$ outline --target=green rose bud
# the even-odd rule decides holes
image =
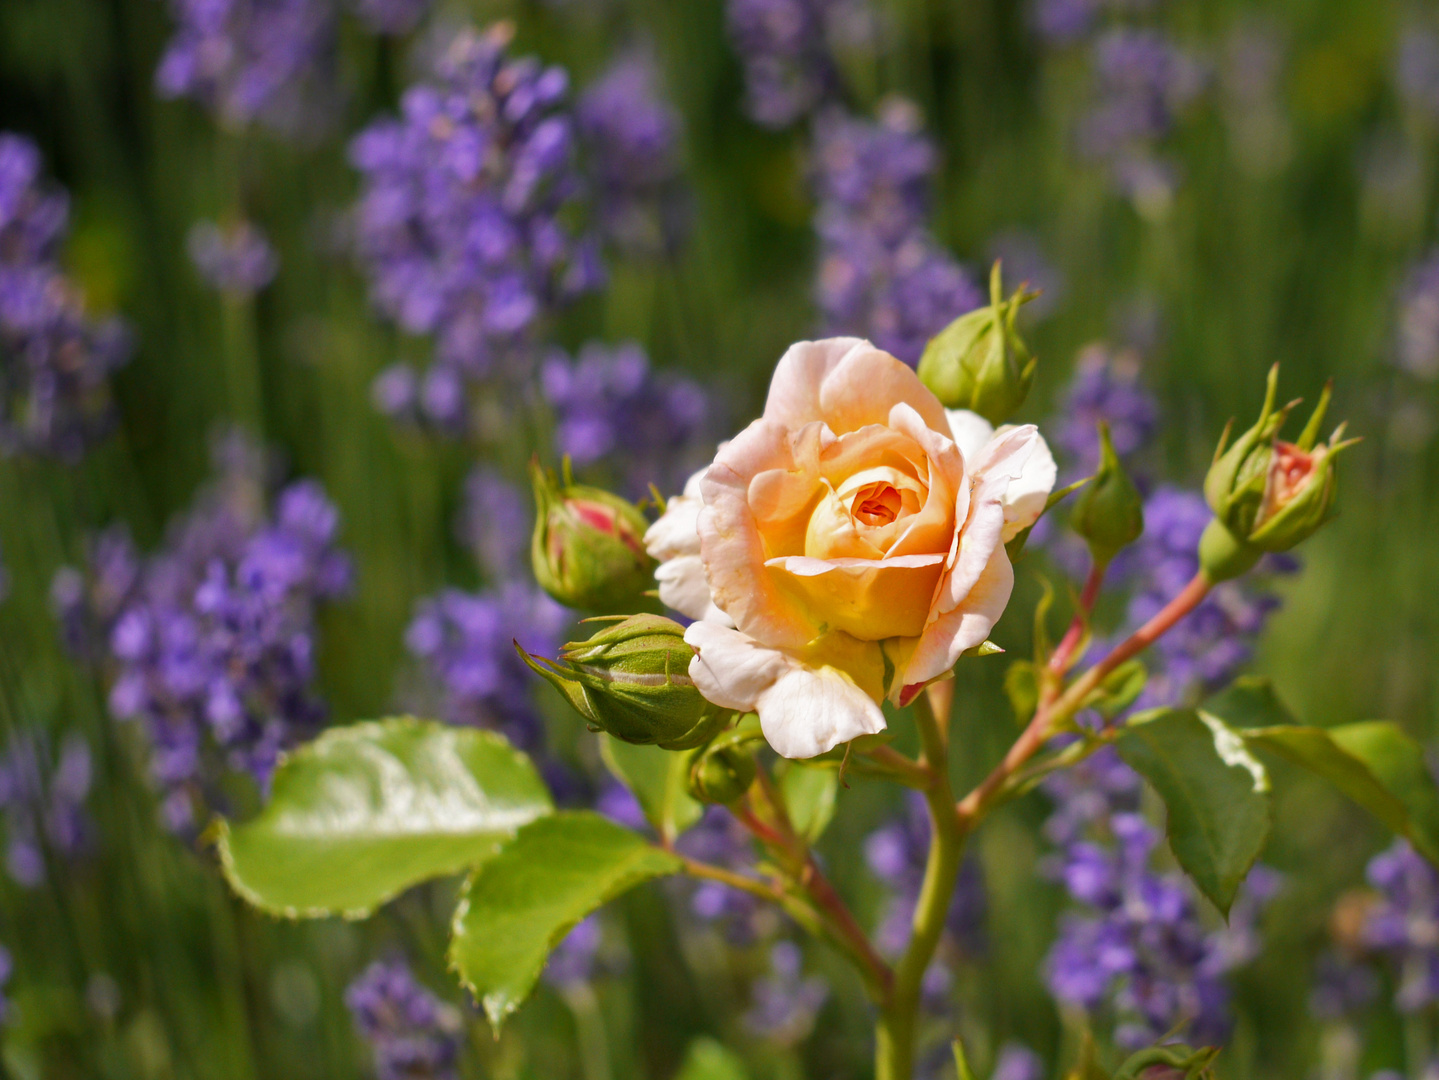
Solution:
[[[630,743],[657,744],[668,750],[692,749],[710,740],[725,727],[731,715],[702,698],[686,671],[696,651],[684,641],[684,627],[659,615],[642,614],[623,618],[585,641],[566,644],[559,659],[552,661],[532,656],[515,644],[528,666],[556,687],[591,726]]]
[[[1100,421],[1098,426],[1101,446],[1101,459],[1096,474],[1080,493],[1070,516],[1070,524],[1088,543],[1094,562],[1098,565],[1107,565],[1119,551],[1139,538],[1144,528],[1142,498],[1118,458],[1114,449],[1107,421]]]
[[[996,427],[1006,422],[1022,405],[1035,379],[1036,362],[1016,330],[1016,320],[1020,306],[1037,295],[1020,287],[1007,301],[1002,298],[1000,262],[995,261],[990,280],[991,304],[960,316],[927,344],[917,369],[919,377],[947,408],[975,411]]]
[[[707,803],[730,803],[744,795],[757,776],[757,766],[753,753],[736,744],[705,751],[697,756],[691,766],[688,785],[690,794],[698,800]]]
[[[1200,562],[1211,582],[1225,580],[1247,571],[1264,553],[1286,551],[1306,539],[1333,516],[1337,484],[1336,465],[1338,454],[1359,440],[1342,440],[1345,426],[1341,423],[1326,444],[1317,440],[1332,395],[1332,383],[1326,386],[1316,409],[1296,443],[1285,442],[1276,437],[1297,401],[1276,410],[1277,364],[1270,371],[1264,405],[1257,423],[1225,450],[1228,428],[1205,480],[1205,496],[1215,516],[1200,541]]]
[[[572,484],[567,473],[563,484],[536,461],[531,466],[537,509],[531,552],[534,575],[545,591],[562,604],[584,610],[608,612],[646,606],[645,592],[654,587],[655,562],[647,553],[642,540],[649,524],[635,505],[602,489]]]

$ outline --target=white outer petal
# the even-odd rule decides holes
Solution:
[[[738,631],[701,621],[688,628],[684,639],[698,651],[688,668],[690,676],[704,696],[719,707],[758,712],[763,733],[776,752],[787,758],[810,758],[859,736],[884,730],[886,723],[881,709],[845,675],[833,668],[809,668],[782,651],[766,648]]]
[[[1035,431],[1032,451],[1024,463],[1019,476],[1011,480],[1003,500],[1005,515],[1003,539],[1006,543],[1020,532],[1034,524],[1042,514],[1057,477],[1057,466],[1051,451],[1043,437]],[[1007,425],[996,432],[996,438],[1001,437],[1013,429]]]
[[[996,434],[993,426],[983,417],[969,410],[945,410],[955,442],[962,453],[967,470],[972,470],[984,447]]]
[[[697,554],[677,556],[661,564],[655,571],[659,597],[663,604],[691,619],[715,622],[728,626],[734,625],[731,619],[713,603],[701,556]]]

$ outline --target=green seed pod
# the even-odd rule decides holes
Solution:
[[[559,659],[551,661],[532,656],[516,645],[517,650],[531,669],[555,686],[591,726],[632,744],[656,744],[668,750],[692,749],[709,741],[726,727],[732,714],[705,701],[686,672],[695,650],[683,640],[684,630],[678,623],[658,615],[643,614],[627,617],[601,630],[586,641],[566,644]]]
[[[1098,425],[1101,445],[1101,460],[1095,476],[1081,491],[1069,518],[1071,527],[1086,540],[1096,565],[1107,565],[1119,551],[1139,538],[1144,528],[1142,497],[1116,455],[1107,422],[1101,420]]]
[[[1034,381],[1036,363],[1014,325],[1021,305],[1039,294],[1026,292],[1022,286],[1007,301],[1002,298],[1000,262],[995,261],[990,280],[991,304],[961,316],[928,342],[917,368],[919,377],[947,408],[968,410],[978,413],[995,426],[1005,423],[1022,405]]]
[[[654,587],[655,562],[647,553],[642,539],[649,524],[635,505],[602,489],[562,482],[536,461],[531,468],[537,511],[531,550],[534,577],[550,596],[567,606],[583,610],[609,612],[647,606],[644,593]]]

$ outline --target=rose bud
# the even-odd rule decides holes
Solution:
[[[990,280],[991,304],[960,316],[927,344],[917,369],[919,377],[947,408],[968,410],[977,413],[996,426],[1004,423],[1021,407],[1034,381],[1036,362],[1014,326],[1020,306],[1037,295],[1020,287],[1007,301],[1002,298],[1000,262],[995,261]]]
[[[568,643],[557,661],[531,656],[516,644],[516,648],[529,667],[556,687],[591,726],[625,741],[640,744],[657,744],[669,750],[691,749],[706,742],[724,728],[731,714],[709,703],[700,695],[686,671],[696,651],[684,641],[684,627],[660,615],[641,614],[625,618],[599,631],[587,641]]]
[[[1325,387],[1319,403],[1298,440],[1292,443],[1276,438],[1295,402],[1276,410],[1277,364],[1270,372],[1265,401],[1259,420],[1226,450],[1223,438],[1205,482],[1205,496],[1215,514],[1200,543],[1200,562],[1211,581],[1225,580],[1247,570],[1265,553],[1286,551],[1304,541],[1332,516],[1337,483],[1335,468],[1338,454],[1359,440],[1342,440],[1345,425],[1340,424],[1327,443],[1318,443],[1318,434],[1332,394],[1332,384]]]
[[[567,474],[563,483],[536,461],[531,470],[538,513],[531,548],[533,571],[540,586],[561,604],[584,610],[608,612],[647,606],[644,593],[653,587],[654,560],[646,552],[643,539],[648,523],[635,505],[602,489],[572,484]]]
[[[1096,565],[1107,565],[1119,551],[1139,538],[1144,528],[1142,497],[1120,462],[1114,449],[1108,424],[1101,420],[1098,425],[1101,448],[1100,465],[1094,477],[1081,491],[1069,518],[1071,527],[1086,540]]]
[[[753,752],[740,745],[730,744],[705,751],[697,756],[691,765],[688,780],[688,788],[691,795],[701,802],[722,804],[733,802],[745,794],[757,775],[757,767]]]

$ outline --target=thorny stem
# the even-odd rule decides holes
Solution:
[[[1201,571],[1158,613],[1077,680],[1056,701],[1042,703],[1030,723],[1002,760],[982,783],[962,799],[956,808],[959,829],[964,832],[972,830],[1002,792],[1011,776],[1043,746],[1054,733],[1057,726],[1078,711],[1087,697],[1111,671],[1146,648],[1166,633],[1200,603],[1213,586]]]
[[[954,810],[954,799],[948,773],[948,711],[937,717],[930,693],[918,695],[914,703],[916,721],[923,747],[923,759],[930,771],[930,782],[923,792],[931,819],[931,836],[924,877],[913,917],[911,939],[896,969],[892,988],[882,1007],[876,1033],[876,1080],[912,1080],[916,1025],[923,977],[939,944],[958,876],[965,837]]]

